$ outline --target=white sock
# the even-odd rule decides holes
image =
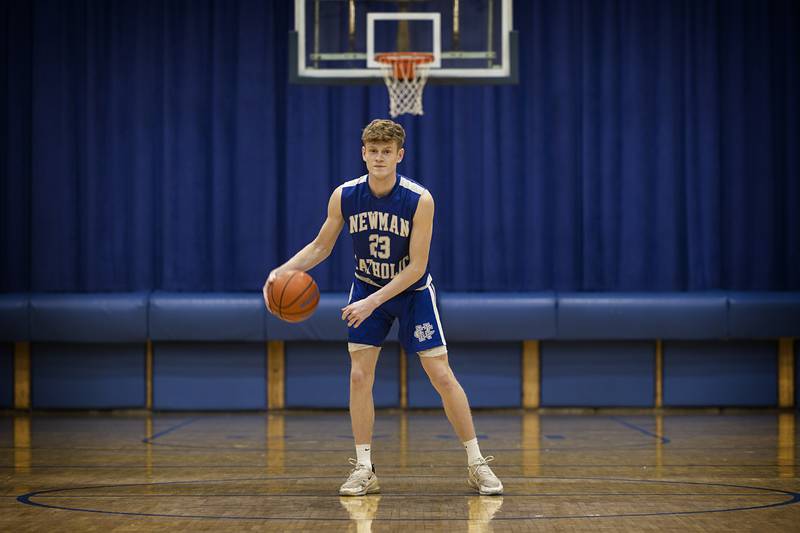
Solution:
[[[483,459],[478,444],[477,437],[469,441],[463,442],[463,444],[468,456],[468,464],[472,465],[478,462]]]
[[[365,465],[366,467],[370,469],[372,468],[371,457],[371,444],[356,444],[357,462],[359,464]]]

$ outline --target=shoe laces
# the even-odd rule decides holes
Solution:
[[[477,462],[470,465],[474,470],[475,474],[494,475],[487,463],[494,461],[494,456],[486,456]]]
[[[348,480],[352,479],[355,474],[360,470],[366,470],[371,474],[371,470],[365,465],[357,462],[357,460],[353,458],[348,458],[348,463],[354,467],[351,471],[349,475]]]

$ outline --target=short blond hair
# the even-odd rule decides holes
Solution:
[[[361,139],[364,146],[367,142],[382,143],[394,141],[397,145],[398,149],[402,148],[405,140],[405,132],[402,126],[399,124],[387,119],[375,119],[368,124],[363,130]]]

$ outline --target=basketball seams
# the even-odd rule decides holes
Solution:
[[[304,309],[302,310],[290,312],[282,313],[283,316],[288,316],[301,315],[307,313],[308,313],[308,309]],[[315,296],[314,297],[314,302],[316,304],[312,307],[315,307],[317,302],[319,301],[320,295],[320,294],[317,288]]]
[[[315,282],[314,281],[309,275],[309,282],[307,285],[303,290],[295,299],[288,303],[287,303],[286,307],[290,307],[303,297],[308,290],[309,288],[313,286]],[[286,285],[288,286],[288,281]]]
[[[288,280],[284,283],[282,287],[280,299],[278,306],[278,312],[279,316],[283,316],[282,310],[283,306],[283,297],[286,291],[286,289],[289,285],[291,281],[300,271],[299,270],[292,273]]]
[[[279,276],[269,288],[268,297],[277,317],[288,322],[300,322],[308,318],[317,308],[320,298],[319,289],[314,279],[304,271],[294,269],[283,276]],[[276,288],[275,283],[280,285]],[[308,280],[302,278],[307,276]],[[302,309],[295,309],[302,306]],[[302,275],[296,277],[298,273]]]
[[[289,313],[282,313],[281,318],[285,321],[293,323],[301,322],[307,319],[310,315],[307,308],[306,310]],[[319,301],[320,295],[319,291],[317,288],[315,296],[314,304],[311,308],[315,309]],[[313,314],[313,309],[310,313]]]

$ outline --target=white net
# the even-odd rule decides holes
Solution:
[[[416,65],[413,69],[413,75],[406,77],[396,77],[393,65],[389,64],[383,66],[384,80],[388,90],[390,99],[390,114],[393,118],[403,114],[423,115],[422,97],[424,88],[428,78],[428,65]]]

